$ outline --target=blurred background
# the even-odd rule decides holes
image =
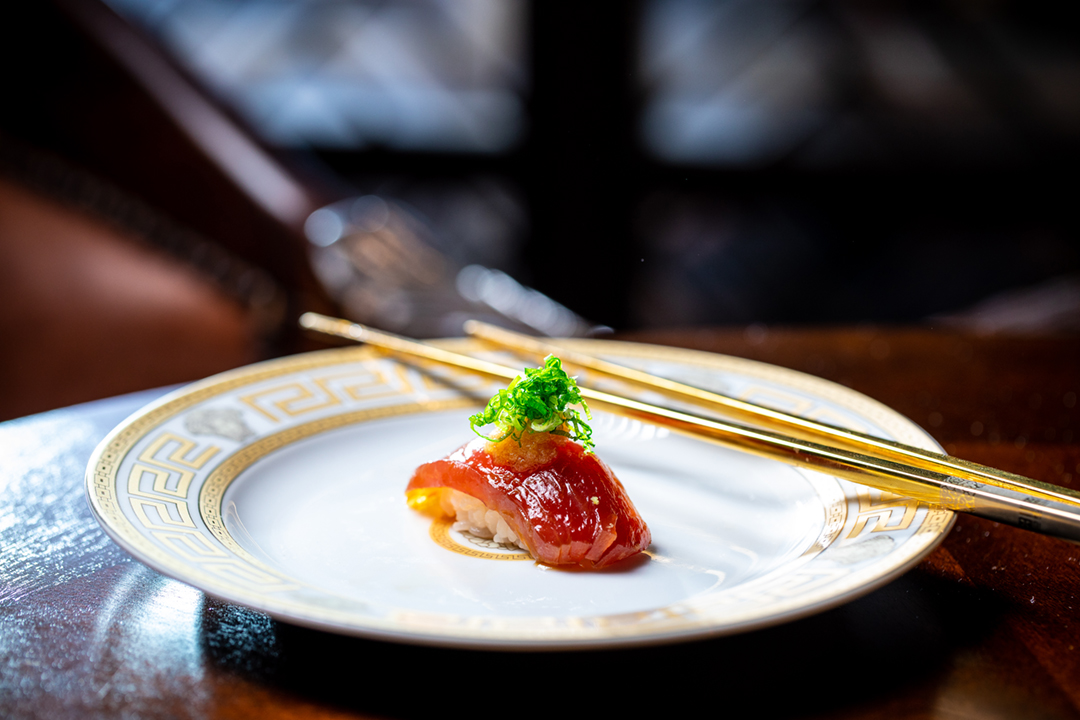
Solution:
[[[0,418],[199,376],[257,359],[313,347],[294,327],[304,309],[338,313],[421,338],[456,334],[468,316],[553,335],[728,325],[918,324],[983,332],[1080,332],[1080,238],[1075,201],[1080,132],[1080,11],[1066,4],[998,1],[878,2],[787,0],[651,0],[596,4],[518,0],[307,0],[59,0],[0,10],[5,99],[0,114],[0,325],[5,335],[0,384]]]

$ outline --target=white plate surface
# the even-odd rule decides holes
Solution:
[[[403,490],[415,466],[446,454],[473,437],[466,418],[498,385],[444,369],[417,370],[366,348],[348,348],[271,361],[210,378],[159,400],[120,424],[95,451],[86,474],[90,504],[106,531],[139,561],[215,596],[260,609],[278,618],[334,631],[398,641],[498,649],[546,649],[658,643],[734,632],[793,619],[861,595],[910,567],[934,547],[951,525],[953,515],[829,476],[738,453],[613,414],[593,413],[597,452],[619,476],[652,532],[653,545],[643,556],[602,572],[559,570],[537,565],[522,553],[462,535],[407,508]],[[826,381],[764,364],[698,352],[613,342],[577,341],[574,348],[731,395],[931,449],[938,448],[919,427],[877,402]],[[478,352],[468,340],[446,345]],[[515,364],[509,356],[487,352],[484,356]]]

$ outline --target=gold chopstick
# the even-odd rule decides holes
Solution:
[[[536,357],[556,354],[563,362],[652,389],[666,395],[713,409],[742,422],[750,422],[762,428],[792,435],[805,440],[820,443],[895,462],[912,465],[972,482],[1013,490],[1080,509],[1080,493],[965,460],[808,419],[660,377],[565,348],[525,335],[470,319],[465,325],[465,332],[471,336]]]
[[[930,505],[970,513],[1009,524],[1074,541],[1080,541],[1080,515],[1074,506],[1024,492],[1017,488],[1005,488],[955,477],[928,469],[832,447],[770,431],[703,417],[610,394],[582,386],[582,396],[614,412],[638,418],[749,453],[846,478],[853,481],[912,498]],[[520,374],[516,369],[450,351],[339,319],[306,312],[299,320],[304,328],[365,343],[398,353],[430,360],[509,380]]]

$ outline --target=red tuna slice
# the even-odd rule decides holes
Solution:
[[[586,568],[602,568],[646,550],[651,541],[650,532],[627,495],[625,489],[607,465],[572,440],[555,434],[526,434],[520,447],[513,439],[494,444],[478,439],[460,448],[446,458],[419,466],[407,487],[409,506],[433,516],[446,517],[438,493],[430,490],[442,488],[456,489],[483,502],[488,508],[498,511],[539,562],[549,565],[576,565]]]

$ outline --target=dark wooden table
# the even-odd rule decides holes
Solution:
[[[777,627],[714,640],[626,651],[506,654],[412,647],[342,637],[281,623],[257,612],[216,600],[134,562],[107,538],[90,515],[83,493],[83,474],[90,451],[111,427],[162,391],[148,391],[0,424],[0,715],[5,717],[270,718],[464,715],[456,690],[467,687],[482,702],[514,712],[621,716],[637,710],[721,714],[794,717],[885,718],[1080,717],[1080,547],[964,515],[944,543],[912,572],[861,599],[821,614]],[[754,329],[651,333],[629,338],[751,357],[823,376],[880,399],[921,424],[953,454],[1062,485],[1080,488],[1080,337],[979,337],[922,330],[849,329],[784,331]]]

